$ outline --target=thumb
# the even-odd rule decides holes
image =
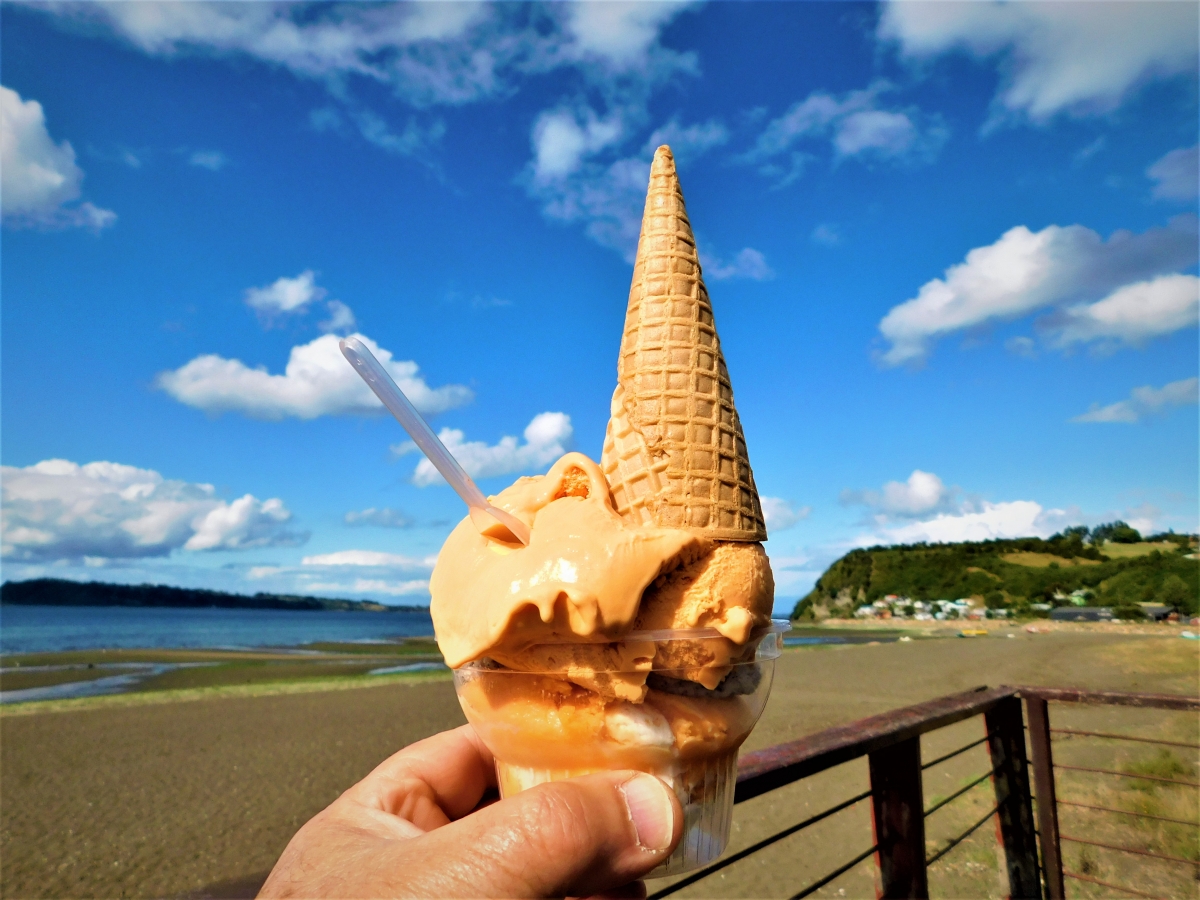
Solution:
[[[640,772],[614,771],[543,784],[491,805],[453,823],[428,833],[421,841],[445,842],[446,858],[459,858],[454,872],[442,870],[444,895],[503,897],[586,896],[619,887],[641,877],[665,860],[681,838],[683,811],[673,791],[657,777]]]

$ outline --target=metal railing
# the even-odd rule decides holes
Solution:
[[[1200,699],[1175,695],[1086,691],[1035,687],[1014,688],[1024,699],[1029,721],[1029,736],[1038,804],[1038,817],[1046,893],[1049,900],[1064,900],[1066,879],[1088,882],[1134,896],[1154,897],[1138,888],[1104,881],[1084,873],[1064,869],[1061,846],[1064,841],[1195,868],[1200,876],[1200,861],[1064,834],[1060,830],[1058,814],[1060,806],[1080,807],[1137,818],[1163,821],[1200,828],[1198,822],[1058,799],[1055,771],[1079,771],[1112,777],[1199,788],[1196,781],[1094,767],[1074,766],[1054,763],[1053,734],[1090,737],[1178,747],[1200,750],[1200,745],[1140,736],[1050,727],[1049,701],[1098,704],[1180,711],[1200,712]]]
[[[1109,884],[1085,874],[1063,871],[1061,843],[1074,841],[1117,852],[1131,852],[1160,860],[1195,865],[1194,861],[1061,834],[1057,814],[1058,805],[1085,805],[1056,799],[1054,769],[1082,769],[1052,763],[1051,733],[1087,735],[1123,739],[1127,736],[1049,728],[1048,701],[1099,703],[1173,710],[1200,710],[1200,699],[1168,695],[1132,694],[1005,686],[994,688],[982,687],[874,716],[745,755],[740,761],[734,803],[740,803],[856,759],[867,758],[871,787],[650,894],[650,900],[669,896],[827,818],[870,799],[875,842],[792,895],[793,900],[810,895],[874,855],[879,898],[929,897],[927,869],[985,824],[996,820],[1011,898],[1063,898],[1063,878],[1072,878],[1149,897],[1138,890]],[[927,854],[924,820],[990,778],[995,800],[987,813],[941,847]],[[991,768],[925,809],[922,773],[981,745],[987,745]],[[977,716],[984,717],[986,736],[922,764],[920,736]],[[1135,736],[1132,740],[1189,747],[1194,745]],[[1108,775],[1146,779],[1151,776],[1093,769]],[[1037,828],[1029,771],[1037,788]],[[1152,779],[1196,786],[1190,780],[1159,778]],[[1025,714],[1029,714],[1029,751],[1027,756]],[[1167,817],[1176,824],[1196,824]]]

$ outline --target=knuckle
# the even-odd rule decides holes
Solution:
[[[583,790],[579,786],[568,783],[550,783],[530,791],[530,799],[523,812],[528,828],[522,829],[548,852],[567,854],[576,859],[591,855],[597,838],[595,816],[590,814],[589,805]]]

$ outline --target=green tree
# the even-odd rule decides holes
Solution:
[[[1178,610],[1186,610],[1193,605],[1188,600],[1194,600],[1186,583],[1178,575],[1170,574],[1163,580],[1159,594],[1159,598],[1161,602]]]

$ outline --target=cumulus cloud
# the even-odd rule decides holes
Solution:
[[[1069,516],[1064,510],[1046,509],[1034,501],[1019,500],[1009,502],[993,503],[983,502],[974,507],[952,512],[941,513],[931,518],[883,527],[871,533],[859,535],[854,542],[861,547],[879,544],[943,543],[1025,537],[1048,537],[1068,524]]]
[[[410,570],[432,571],[437,555],[420,558],[385,552],[353,549],[303,557],[301,564],[305,566],[322,566],[385,567]]]
[[[84,174],[76,163],[75,151],[67,140],[55,144],[48,131],[42,105],[34,100],[23,100],[16,91],[0,85],[0,209],[4,222],[12,227],[37,227],[51,229],[82,227],[98,231],[116,222],[116,214],[87,202],[73,203],[79,198]]]
[[[585,158],[594,154],[621,138],[623,129],[618,111],[606,118],[600,118],[591,108],[585,107],[579,112],[568,109],[558,109],[543,112],[534,123],[532,137],[534,156],[532,164],[534,181],[543,184],[569,175],[577,170]]]
[[[842,503],[848,505],[864,505],[873,508],[885,516],[897,516],[911,518],[927,515],[932,512],[950,509],[957,490],[946,486],[937,475],[917,469],[912,472],[906,482],[887,482],[880,491],[868,490],[859,491],[849,490],[843,491],[840,498]]]
[[[187,52],[253,59],[329,85],[330,95],[364,138],[389,152],[422,158],[446,129],[442,121],[423,122],[411,115],[401,130],[353,100],[355,83],[386,85],[410,107],[457,106],[513,93],[524,79],[558,69],[573,68],[591,85],[611,96],[641,94],[678,71],[695,71],[695,55],[670,50],[659,42],[662,30],[687,6],[686,2],[550,4],[539,7],[471,2],[387,4],[333,3],[314,6],[279,2],[247,4],[203,3],[150,5],[67,3],[38,8],[47,14],[85,22],[152,55],[171,57]],[[319,117],[325,127],[343,118],[334,106]]]
[[[1152,79],[1194,73],[1197,65],[1197,12],[1193,3],[1010,3],[1006,2],[930,3],[893,2],[884,7],[877,34],[883,39],[897,42],[903,55],[919,60],[951,52],[965,52],[979,59],[999,57],[1002,83],[994,102],[994,121],[1016,116],[1043,123],[1061,111],[1077,115],[1099,114],[1113,110],[1139,87]]]
[[[777,186],[785,185],[802,175],[811,154],[798,148],[805,142],[829,140],[836,160],[854,157],[876,160],[932,161],[949,134],[937,117],[926,116],[914,107],[887,109],[881,108],[883,98],[894,88],[886,82],[880,81],[865,89],[848,92],[840,97],[821,91],[812,92],[805,100],[796,103],[782,115],[770,121],[758,137],[753,148],[740,157],[743,162],[757,165],[760,173],[777,181]]]
[[[382,405],[341,354],[337,335],[326,334],[307,344],[293,347],[283,374],[272,374],[263,367],[251,368],[241,361],[212,354],[199,356],[176,370],[159,373],[157,385],[178,401],[213,414],[234,411],[259,419],[276,420],[288,417],[310,419],[325,415],[374,414],[384,411]],[[392,359],[392,354],[362,334],[355,334],[374,354],[418,410],[429,415],[461,406],[473,400],[473,392],[465,386],[454,384],[432,389],[420,375],[417,362]]]
[[[292,278],[282,276],[269,285],[247,289],[244,302],[257,312],[268,315],[304,312],[309,304],[324,297],[328,291],[315,284],[315,273],[311,270],[307,270]]]
[[[795,507],[792,503],[782,498],[764,496],[760,498],[761,503],[768,530],[773,531],[781,531],[792,527],[809,516],[811,512],[811,506]]]
[[[775,274],[760,251],[748,247],[743,249],[728,263],[723,262],[718,258],[706,255],[702,256],[702,265],[704,273],[712,280],[724,280],[736,278],[743,278],[760,281],[772,279]]]
[[[1009,230],[994,244],[970,250],[964,261],[948,268],[943,275],[924,284],[916,296],[892,308],[879,324],[880,333],[892,345],[881,357],[887,366],[923,361],[935,340],[948,334],[999,320],[1014,319],[1047,307],[1076,307],[1099,301],[1126,285],[1196,264],[1197,255],[1196,218],[1183,216],[1172,220],[1167,227],[1152,229],[1139,235],[1120,230],[1105,241],[1095,232],[1080,225],[1047,227],[1035,233],[1022,225]],[[1176,282],[1145,289],[1170,306],[1179,290]],[[1115,316],[1114,310],[1126,308],[1123,299],[1092,313]],[[1067,326],[1051,324],[1058,334]]]
[[[1089,411],[1069,420],[1078,423],[1135,423],[1151,415],[1164,413],[1172,407],[1188,405],[1195,406],[1200,400],[1200,380],[1194,377],[1169,383],[1158,389],[1149,385],[1133,389],[1128,399],[1105,406],[1093,404]]]
[[[0,467],[2,506],[2,557],[7,561],[31,562],[65,560],[165,557],[175,551],[232,550],[301,544],[309,536],[288,530],[291,514],[279,498],[261,501],[249,493],[231,502],[216,498],[213,486],[165,479],[156,471],[110,462],[75,463],[55,458],[24,468]]]
[[[398,510],[386,507],[382,508],[371,507],[360,511],[348,511],[344,516],[344,523],[349,526],[369,526],[393,528],[406,528],[413,525],[413,520]]]
[[[214,172],[218,171],[228,164],[229,160],[222,151],[212,150],[197,150],[190,153],[188,157],[188,163],[193,166],[207,169]]]
[[[332,332],[343,335],[353,331],[357,326],[357,320],[349,306],[339,300],[329,300],[326,305],[329,318],[317,324],[322,332]]]
[[[1103,343],[1118,342],[1139,345],[1152,338],[1197,325],[1200,302],[1200,280],[1196,276],[1175,274],[1124,286],[1098,302],[1074,305],[1042,321],[1039,326],[1053,344],[1059,346],[1097,341]]]
[[[1195,204],[1200,194],[1200,145],[1194,145],[1189,148],[1181,148],[1170,151],[1150,166],[1146,171],[1147,177],[1156,182],[1151,195],[1156,199],[1160,199]]]
[[[611,70],[643,70],[657,63],[685,67],[695,65],[690,57],[662,48],[658,43],[661,29],[690,3],[671,0],[671,2],[634,4],[619,2],[605,2],[570,4],[566,7],[567,28],[574,40],[574,51],[580,58],[598,60]]]
[[[513,436],[504,436],[495,446],[477,441],[466,441],[462,430],[443,428],[438,437],[472,478],[479,479],[543,468],[565,453],[573,433],[570,417],[562,412],[543,412],[534,417],[524,431],[524,444]],[[413,483],[422,487],[445,482],[429,460],[423,457],[417,465],[412,476]],[[391,447],[394,454],[403,455],[418,450],[413,443],[407,442]]]

